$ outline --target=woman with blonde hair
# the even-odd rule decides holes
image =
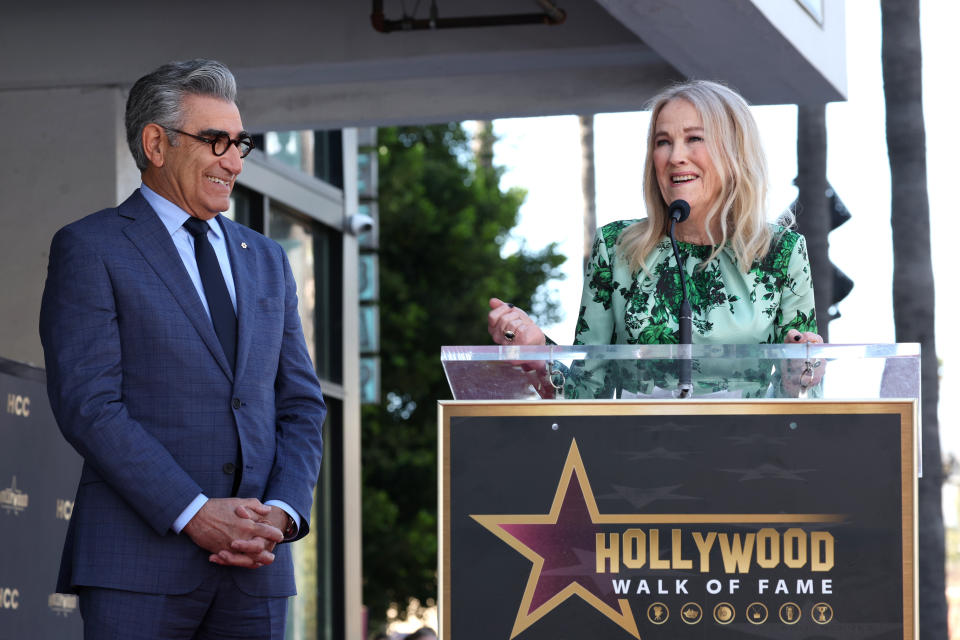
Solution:
[[[599,228],[586,272],[574,344],[666,344],[679,342],[680,275],[669,238],[670,204],[679,199],[689,203],[689,218],[674,228],[692,310],[692,343],[728,343],[823,342],[817,332],[813,291],[805,240],[789,227],[793,217],[786,213],[777,225],[766,221],[767,170],[758,130],[745,99],[729,88],[711,81],[690,81],[667,88],[652,100],[643,180],[647,218],[614,222]],[[545,335],[521,309],[492,298],[487,330],[497,344],[545,344]]]

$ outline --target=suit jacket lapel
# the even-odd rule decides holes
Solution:
[[[257,299],[257,270],[258,257],[257,252],[249,245],[241,245],[241,227],[221,215],[218,219],[223,229],[232,270],[236,294],[238,322],[238,338],[236,362],[236,374],[238,378],[245,367],[254,329],[255,315],[255,307]]]
[[[138,190],[117,209],[119,214],[134,221],[124,228],[124,232],[169,289],[188,318],[197,330],[201,338],[229,379],[233,380],[233,373],[196,289],[187,273],[180,256],[166,228]]]

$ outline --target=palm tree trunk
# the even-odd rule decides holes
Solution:
[[[584,240],[583,249],[583,267],[585,271],[590,256],[597,224],[596,215],[596,194],[594,144],[594,115],[582,115],[579,116],[582,159],[582,189],[584,204],[583,233]]]
[[[922,110],[921,55],[919,16],[919,0],[881,0],[882,24],[882,58],[886,115],[886,133],[892,185],[891,219],[894,257],[893,290],[894,317],[897,342],[920,342],[922,355],[921,374],[922,463],[924,475],[919,484],[919,548],[920,638],[944,640],[948,634],[946,621],[944,532],[941,505],[942,466],[937,415],[939,386],[934,327],[934,287],[931,254],[924,123]]]
[[[476,123],[476,128],[473,139],[473,148],[477,165],[482,168],[488,171],[493,171],[493,146],[496,140],[493,130],[492,121],[481,120]]]
[[[815,303],[819,334],[828,342],[829,308],[833,301],[833,266],[828,257],[828,235],[831,230],[831,222],[827,196],[826,159],[827,143],[824,105],[798,105],[798,133],[797,150],[798,166],[797,185],[799,192],[794,212],[796,216],[798,229],[806,238],[815,294]]]

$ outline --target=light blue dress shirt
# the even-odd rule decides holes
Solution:
[[[191,215],[150,189],[145,184],[141,184],[140,192],[154,210],[169,233],[180,256],[184,266],[199,295],[201,301],[209,317],[210,313],[195,256],[194,237],[182,226]],[[217,256],[235,312],[237,308],[236,291],[224,232],[218,220],[214,218],[207,221],[210,227],[207,237]],[[207,497],[201,492],[173,522],[172,529],[179,534],[186,525],[207,501]],[[300,522],[299,514],[286,502],[278,500],[268,500],[265,504],[280,507],[294,520],[295,525],[299,530]]]
[[[195,255],[194,237],[182,226],[191,216],[179,207],[152,191],[145,185],[141,185],[141,193],[157,214],[170,235],[185,267],[198,293],[209,318],[210,311],[203,287]],[[224,234],[217,217],[207,221],[210,227],[207,237],[217,256],[234,309],[235,314],[237,309],[235,286]]]

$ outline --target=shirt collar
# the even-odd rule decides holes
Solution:
[[[141,184],[140,189],[141,193],[148,203],[152,207],[171,236],[179,229],[181,229],[184,223],[190,216],[187,212],[152,190],[146,184]],[[218,238],[222,237],[222,231],[218,216],[207,221],[213,234]]]

